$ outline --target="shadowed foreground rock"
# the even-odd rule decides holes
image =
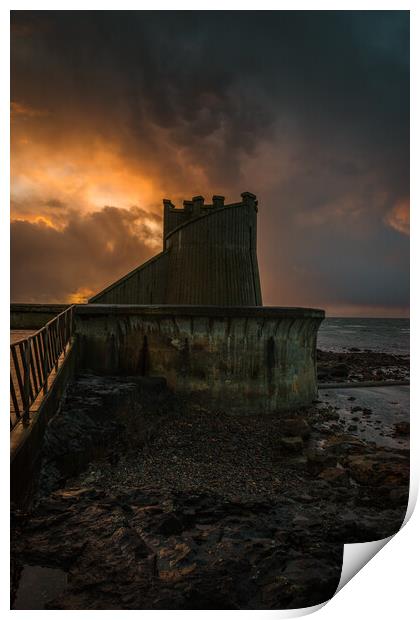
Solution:
[[[408,491],[408,451],[380,448],[343,431],[333,409],[321,404],[289,416],[285,425],[280,415],[233,416],[221,411],[209,411],[203,403],[181,401],[167,390],[163,381],[83,375],[72,385],[62,411],[52,420],[46,435],[38,496],[29,514],[12,512],[12,578],[14,595],[22,567],[31,565],[60,569],[68,574],[64,591],[44,602],[49,609],[266,609],[307,607],[324,601],[333,596],[341,575],[343,543],[379,539],[396,532],[404,517]]]
[[[310,538],[304,524],[291,530],[287,523],[294,513],[292,501],[277,509],[271,502],[227,502],[206,494],[160,494],[152,490],[130,489],[116,496],[91,489],[58,491],[40,505],[21,534],[22,554],[26,563],[59,567],[69,571],[69,584],[66,591],[47,607],[60,609],[125,608],[142,609],[223,609],[297,607],[318,603],[332,596],[340,574],[342,545],[321,543],[321,523],[314,529]]]

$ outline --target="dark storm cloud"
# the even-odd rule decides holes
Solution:
[[[23,110],[48,110],[48,119],[33,114],[33,136],[62,144],[74,132],[91,133],[121,144],[126,157],[147,174],[159,177],[166,192],[176,198],[204,191],[227,194],[235,199],[244,188],[256,192],[260,200],[260,258],[268,303],[300,303],[321,304],[340,298],[355,304],[407,305],[408,301],[408,239],[389,228],[392,210],[409,196],[409,12],[55,12],[14,12],[12,20],[12,98]],[[205,187],[195,187],[191,171],[199,171]]]
[[[122,209],[108,206],[97,212],[84,215],[73,212],[68,213],[67,223],[60,231],[42,222],[14,221],[11,226],[11,277],[12,285],[11,298],[16,301],[41,302],[59,302],[71,300],[71,296],[89,297],[149,258],[154,252],[149,246],[157,233],[144,222],[145,218],[160,225],[160,218],[146,214],[140,208]]]
[[[268,136],[273,126],[293,118],[297,134],[304,134],[308,142],[347,140],[357,131],[366,148],[394,145],[401,154],[401,138],[407,139],[408,65],[403,53],[408,41],[408,17],[400,13],[261,13],[213,12],[180,13],[39,12],[27,14],[15,13],[14,24],[32,22],[35,33],[30,37],[14,36],[12,96],[18,101],[31,101],[39,109],[47,103],[54,112],[59,129],[63,120],[75,115],[78,123],[97,124],[98,132],[123,135],[134,154],[150,149],[161,154],[161,144],[155,141],[153,124],[168,131],[172,141],[204,164],[216,182],[231,182],[231,174],[237,173],[237,153],[250,153],[258,141]],[[220,131],[217,158],[205,141]]]

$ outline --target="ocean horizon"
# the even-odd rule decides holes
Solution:
[[[408,355],[410,351],[410,318],[375,318],[369,317],[365,318],[357,317],[327,317],[321,324],[318,334],[317,345],[319,349],[331,351],[343,351],[356,348],[362,351],[366,350],[403,355]]]

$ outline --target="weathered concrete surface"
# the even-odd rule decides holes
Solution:
[[[164,376],[169,386],[180,393],[198,394],[234,411],[273,411],[307,405],[317,396],[316,371],[316,334],[325,313],[320,310],[296,308],[189,306],[135,306],[94,304],[78,306],[75,315],[75,327],[79,345],[79,365],[83,368],[103,373],[115,374]]]
[[[29,329],[37,330],[41,328],[49,321],[70,306],[67,304],[24,304],[12,303],[10,306],[10,329],[14,330]]]

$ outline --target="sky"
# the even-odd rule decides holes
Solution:
[[[264,305],[323,307],[330,316],[409,316],[409,12],[405,11],[238,11],[157,11],[13,11],[11,19],[11,300],[15,302],[82,302],[162,249],[162,198],[169,198],[178,206],[195,195],[225,195],[227,202],[237,202],[245,190],[258,196],[258,256]]]

